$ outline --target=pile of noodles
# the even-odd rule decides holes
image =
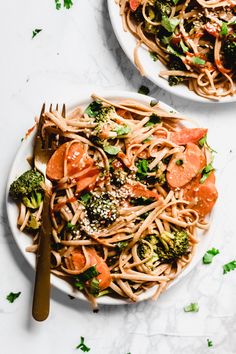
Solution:
[[[54,187],[51,199],[51,215],[53,228],[52,235],[52,272],[60,277],[73,282],[74,277],[84,271],[88,266],[87,247],[93,247],[109,266],[112,279],[110,286],[110,293],[136,301],[141,294],[152,287],[156,288],[153,298],[156,299],[169,283],[174,280],[192,259],[198,239],[196,232],[197,228],[204,230],[208,229],[208,223],[199,216],[197,212],[189,207],[189,202],[183,199],[183,189],[173,190],[156,183],[150,189],[160,194],[160,198],[147,205],[132,205],[126,202],[127,196],[131,193],[123,188],[115,191],[109,178],[109,157],[100,146],[93,143],[92,136],[97,123],[85,113],[83,108],[78,107],[64,118],[58,111],[45,113],[45,121],[42,132],[45,138],[53,138],[57,147],[64,142],[81,142],[85,151],[102,171],[92,192],[100,194],[105,191],[111,193],[120,193],[120,202],[118,208],[118,216],[115,221],[106,227],[102,226],[94,229],[84,222],[86,215],[84,205],[75,193],[76,187],[76,178],[68,177],[66,163],[64,167],[64,177]],[[178,146],[170,140],[170,133],[184,126],[182,123],[185,118],[180,114],[163,110],[158,103],[152,107],[133,100],[125,100],[115,103],[94,95],[93,99],[101,101],[104,106],[110,106],[126,111],[125,117],[119,116],[119,121],[131,128],[130,134],[114,141],[115,146],[119,146],[123,154],[119,155],[122,163],[135,173],[137,169],[135,162],[147,152],[152,159],[148,170],[152,170],[159,164],[161,172],[165,172],[167,166],[160,161],[184,150],[184,146]],[[152,249],[152,245],[143,239],[149,234],[157,235],[174,230],[176,228],[182,228],[187,232],[189,239],[189,252],[176,261],[168,263],[156,262],[154,269],[150,269],[146,264],[149,259],[141,259],[137,248],[142,239]],[[74,250],[79,248],[83,253],[87,262],[81,271],[76,270],[70,257]],[[21,204],[18,222],[20,229],[24,230],[32,211]],[[62,232],[69,221],[70,225],[81,225],[81,231],[76,235]],[[161,118],[161,123],[151,126],[145,126],[152,114]],[[127,242],[127,246],[117,252],[117,242]],[[27,251],[36,252],[37,248],[37,233],[33,245]],[[42,205],[34,214],[36,219],[40,220]],[[87,292],[87,296],[93,303],[97,300]],[[113,258],[116,260],[111,265],[109,260]],[[208,160],[208,153],[206,148],[205,155]]]
[[[182,48],[178,49],[170,40],[169,44],[163,42],[161,21],[151,20],[147,13],[150,7],[155,13],[155,0],[142,0],[138,10],[142,15],[142,20],[137,21],[131,8],[130,10],[130,0],[117,0],[120,6],[120,13],[123,19],[124,30],[129,31],[137,38],[137,44],[134,51],[134,61],[141,74],[144,75],[145,71],[139,59],[138,50],[142,44],[164,64],[168,69],[160,72],[160,76],[166,78],[175,76],[180,77],[187,84],[189,89],[193,91],[198,95],[209,99],[218,100],[222,97],[233,95],[235,92],[235,64],[231,67],[225,67],[223,49],[223,45],[227,38],[235,35],[236,4],[235,1],[227,0],[223,1],[217,0],[192,0],[178,1],[176,5],[171,5],[171,12],[168,16],[169,19],[179,21],[173,33],[179,43],[181,38]],[[178,56],[186,69],[182,70],[171,68],[171,55]],[[212,36],[206,30],[206,24],[216,31]],[[221,35],[221,29],[223,24],[227,24],[227,33]],[[198,61],[193,64],[192,60],[194,56],[204,61]],[[153,30],[152,34],[144,26],[148,24]]]

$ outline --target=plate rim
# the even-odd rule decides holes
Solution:
[[[128,31],[126,32],[123,30],[122,19],[119,12],[119,5],[113,0],[107,0],[108,8],[109,15],[113,30],[120,45],[125,54],[129,59],[134,66],[141,77],[145,77],[147,78],[158,87],[159,87],[170,94],[174,95],[180,98],[182,98],[199,103],[214,104],[221,104],[232,103],[236,102],[236,94],[233,96],[224,97],[218,100],[209,99],[202,97],[191,91],[184,85],[174,86],[170,86],[166,80],[158,75],[158,67],[157,72],[156,79],[150,74],[144,65],[145,72],[143,76],[140,73],[134,62],[133,52],[136,44],[134,36]],[[143,45],[139,48],[143,56],[145,52],[145,58],[150,55],[145,45]],[[132,48],[130,49],[129,47],[132,42]]]
[[[13,219],[11,215],[14,211],[18,212],[18,207],[9,197],[9,189],[12,182],[17,174],[18,169],[18,175],[26,170],[23,168],[21,173],[18,168],[20,155],[24,154],[25,163],[26,165],[26,158],[33,146],[33,139],[36,132],[34,128],[28,137],[23,140],[18,148],[9,170],[6,185],[5,203],[7,212],[8,221],[12,236],[27,263],[35,270],[35,255],[26,251],[25,249],[25,245],[31,245],[32,241],[31,237],[17,228],[16,219]],[[143,103],[149,103],[153,100],[157,100],[154,97],[148,96],[133,92],[121,90],[99,90],[99,96],[112,100],[123,98],[137,99]],[[69,283],[53,274],[51,274],[51,284],[64,293],[84,301],[88,302],[87,298],[80,292],[75,290]],[[176,279],[169,284],[165,292],[180,281],[192,271],[197,265],[201,259],[204,253],[202,252],[196,257],[197,252],[194,253],[193,259],[179,275]],[[126,299],[120,299],[107,296],[102,297],[97,299],[98,305],[119,305],[136,304]],[[70,107],[70,110],[79,105],[85,106],[87,104],[91,101],[91,90],[90,94],[86,93],[78,99],[72,99],[67,106]],[[156,288],[155,286],[140,296],[140,297],[136,303],[150,299]],[[212,225],[211,225],[210,229],[206,232],[207,242],[205,242],[204,252],[205,252],[213,236]],[[161,108],[162,108],[176,112],[175,109],[161,101],[158,101]],[[198,234],[201,232],[198,228]],[[212,217],[213,212],[211,214]]]

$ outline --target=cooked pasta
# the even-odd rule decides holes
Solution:
[[[137,39],[137,45],[134,51],[134,61],[143,76],[145,72],[138,58],[138,49],[142,44],[146,46],[154,60],[159,60],[168,68],[159,73],[161,77],[168,78],[169,84],[173,86],[183,82],[187,84],[189,89],[193,91],[198,95],[209,99],[218,100],[223,97],[235,94],[236,41],[235,31],[236,19],[236,2],[232,0],[221,1],[217,0],[181,0],[177,1],[171,0],[116,0],[120,7],[120,13],[123,19],[124,29],[131,32]]]
[[[158,103],[145,104],[129,99],[113,102],[93,94],[93,102],[85,109],[80,106],[63,118],[58,111],[44,113],[42,136],[52,143],[55,150],[47,165],[47,176],[52,182],[51,208],[52,232],[51,239],[52,273],[69,281],[75,289],[82,291],[94,305],[98,296],[107,294],[136,301],[142,293],[153,287],[155,288],[154,299],[176,278],[192,259],[198,242],[197,229],[207,230],[209,225],[205,217],[211,210],[217,198],[217,193],[210,149],[206,142],[207,129],[199,128],[188,128],[183,125],[185,118],[180,114],[162,109]],[[40,226],[43,200],[34,208],[26,199],[19,200],[20,209],[18,223],[20,230],[29,232],[35,236],[33,246],[28,251],[37,252],[37,233]],[[9,192],[12,196],[17,186],[14,181]]]

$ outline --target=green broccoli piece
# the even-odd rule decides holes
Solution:
[[[175,86],[183,82],[183,77],[179,76],[170,76],[169,75],[168,82],[170,86]]]
[[[42,200],[43,190],[43,186],[44,178],[42,174],[35,170],[29,170],[24,173],[13,182],[10,187],[9,194],[14,200],[19,200],[23,202],[27,207],[34,209],[38,208]]]
[[[34,230],[38,230],[40,228],[41,222],[37,220],[36,219],[35,215],[33,214],[31,214],[27,224],[27,228]]]
[[[236,64],[236,37],[234,36],[229,36],[227,40],[225,42],[223,46],[223,52],[225,61],[227,66],[232,67]]]
[[[149,242],[153,247],[154,252],[151,255],[150,248],[146,243],[141,242],[138,248],[139,255],[142,260],[150,255],[151,262],[158,260],[162,262],[168,262],[166,263],[172,262],[176,260],[182,256],[188,253],[189,245],[189,240],[187,232],[183,230],[178,230],[180,231],[175,231],[171,233],[167,232],[163,232],[160,236],[150,235],[144,239]]]
[[[118,216],[117,203],[116,199],[109,193],[108,192],[104,192],[99,195],[92,195],[86,207],[88,217],[91,223],[106,226],[114,222]]]
[[[155,5],[159,13],[160,11],[161,15],[168,15],[166,16],[170,15],[173,4],[173,1],[171,0],[156,0]]]
[[[116,115],[115,108],[113,106],[110,106],[106,107],[102,107],[98,112],[95,117],[95,122],[99,122],[97,123],[104,122],[108,122],[112,117],[112,116]]]

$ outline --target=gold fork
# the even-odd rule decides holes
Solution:
[[[42,134],[42,128],[44,119],[45,103],[42,107],[35,140],[34,151],[34,167],[44,175],[45,183],[45,189],[42,214],[42,221],[38,238],[39,242],[38,246],[36,262],[36,270],[34,292],[33,299],[32,314],[35,320],[42,321],[48,317],[50,305],[50,258],[51,252],[50,247],[50,243],[52,228],[50,214],[50,202],[52,187],[51,181],[46,178],[46,169],[47,163],[54,151],[50,146],[49,139],[43,139]],[[62,112],[62,116],[65,117],[65,105],[63,105]],[[52,104],[50,107],[50,112],[52,112]],[[58,105],[56,105],[56,110],[58,110]]]

